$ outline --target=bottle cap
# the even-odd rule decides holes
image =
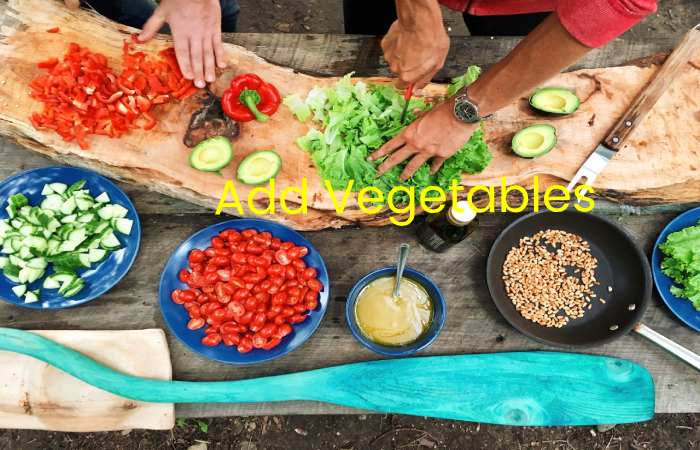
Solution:
[[[454,221],[464,224],[467,224],[474,220],[476,216],[476,212],[470,207],[469,202],[465,200],[461,200],[452,205],[450,209],[450,215]]]

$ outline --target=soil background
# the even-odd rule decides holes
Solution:
[[[0,449],[17,450],[70,449],[178,449],[199,450],[218,449],[255,450],[271,449],[297,450],[314,449],[370,450],[467,449],[538,449],[542,450],[647,449],[700,449],[700,414],[659,414],[651,422],[611,427],[558,427],[554,428],[508,427],[395,415],[323,416],[274,416],[179,420],[177,425],[172,431],[151,431],[133,430],[105,433],[58,433],[27,430],[7,430],[0,432]],[[342,4],[341,0],[241,0],[240,32],[312,33],[343,33]],[[638,40],[657,33],[678,38],[687,30],[700,21],[700,0],[659,0],[658,13],[624,35],[622,39]],[[469,35],[459,14],[444,10],[445,22],[451,35]]]

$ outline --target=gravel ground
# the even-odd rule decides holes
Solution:
[[[250,418],[229,418],[180,420],[175,430],[163,432],[134,430],[122,432],[82,434],[8,430],[0,433],[0,449],[16,450],[71,449],[185,449],[193,450],[220,449],[252,450],[273,449],[343,449],[347,450],[374,449],[410,450],[425,449],[538,449],[542,450],[647,449],[663,449],[676,450],[700,448],[700,414],[662,414],[647,423],[617,426],[610,429],[585,427],[543,428],[496,426],[393,415],[345,416],[269,416]],[[341,2],[337,0],[241,0],[240,32],[339,33],[343,32]],[[700,20],[699,0],[660,0],[659,12],[622,38],[641,39],[657,32],[677,37]],[[468,35],[459,15],[445,11],[445,21],[452,35]],[[263,14],[250,14],[249,11],[263,11]]]

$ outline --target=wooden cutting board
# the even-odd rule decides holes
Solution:
[[[175,422],[173,403],[148,403],[131,400],[111,394],[81,381],[50,365],[36,359],[12,352],[0,352],[0,428],[52,430],[56,431],[91,432],[139,428],[146,429],[171,429]],[[172,378],[170,355],[164,333],[158,329],[121,331],[82,331],[70,330],[33,332],[84,354],[118,371],[147,378],[168,380]]]
[[[0,12],[4,12],[0,34],[0,132],[39,152],[66,163],[88,167],[114,177],[144,185],[156,191],[207,206],[216,206],[226,179],[232,179],[239,161],[253,150],[274,148],[283,158],[283,169],[276,179],[278,195],[287,186],[298,186],[302,177],[308,178],[309,214],[288,216],[278,211],[269,217],[299,229],[310,230],[355,224],[382,225],[387,223],[387,215],[369,216],[359,211],[353,198],[345,212],[338,215],[308,155],[296,147],[295,140],[307,132],[308,126],[297,122],[284,106],[266,124],[248,123],[242,125],[242,135],[235,141],[236,153],[234,162],[223,171],[224,178],[190,169],[187,162],[189,151],[181,142],[191,113],[198,108],[198,98],[192,98],[181,104],[168,105],[155,112],[160,120],[155,130],[134,132],[118,140],[97,136],[91,137],[92,146],[88,151],[63,141],[56,135],[35,130],[27,120],[31,112],[41,107],[27,95],[29,81],[41,73],[35,63],[49,57],[62,55],[68,43],[73,41],[106,55],[115,69],[120,67],[121,44],[134,30],[114,23],[86,11],[69,12],[61,2],[46,0],[0,0]],[[464,185],[499,184],[502,176],[509,182],[532,186],[532,176],[539,174],[543,186],[569,180],[590,153],[658,69],[658,62],[651,59],[643,63],[621,67],[580,70],[555,77],[548,85],[574,88],[583,102],[577,113],[567,117],[553,118],[536,115],[529,109],[525,98],[502,110],[486,125],[487,141],[495,158],[482,174],[462,177]],[[700,55],[696,55],[646,118],[627,145],[598,179],[596,188],[599,195],[638,204],[700,200],[700,98],[695,94],[700,83]],[[243,48],[226,44],[229,67],[211,89],[220,95],[234,75],[252,71],[276,85],[283,96],[296,92],[303,96],[314,86],[324,86],[335,82],[336,78],[317,78],[270,64]],[[559,143],[555,151],[535,160],[518,159],[510,151],[510,140],[516,130],[535,123],[552,123],[558,129]],[[441,98],[445,92],[445,86],[431,84],[422,95]],[[172,44],[163,38],[142,47],[153,52]],[[237,192],[244,199],[251,188],[238,184]],[[62,30],[57,34],[47,34],[46,29],[57,26]],[[387,79],[374,78],[369,82],[391,82]],[[259,198],[258,209],[267,203]]]

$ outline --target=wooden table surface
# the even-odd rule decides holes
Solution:
[[[317,332],[302,348],[278,360],[250,367],[231,366],[210,361],[188,350],[168,333],[175,378],[183,380],[231,380],[297,371],[378,358],[355,341],[346,326],[344,318],[345,296],[354,282],[371,269],[392,263],[399,242],[413,243],[410,265],[434,278],[445,294],[448,307],[447,323],[438,340],[422,354],[427,355],[554,349],[529,340],[510,327],[498,313],[489,296],[485,281],[485,262],[491,244],[502,229],[516,217],[511,215],[482,215],[477,231],[460,245],[441,255],[430,253],[415,244],[414,228],[353,229],[305,233],[326,259],[332,282],[331,299],[325,319]],[[102,298],[75,309],[47,312],[24,309],[0,302],[0,324],[27,329],[122,329],[165,328],[157,302],[158,280],[168,256],[180,242],[199,229],[222,220],[209,210],[129,185],[122,185],[140,212],[143,229],[142,250],[128,276]],[[267,34],[240,34],[227,36],[227,40],[245,46],[271,61],[313,74],[340,75],[354,70],[360,75],[388,74],[376,39],[355,36]],[[637,335],[631,334],[606,345],[586,351],[631,359],[649,368],[656,382],[657,412],[700,412],[700,375],[685,364]],[[358,411],[314,402],[289,402],[273,404],[198,404],[178,405],[177,412],[181,417],[230,415],[354,413]],[[595,211],[617,218],[648,254],[658,233],[671,218],[691,205],[672,205],[632,210],[612,204],[601,204]],[[488,65],[498,59],[517,43],[517,38],[464,38],[453,38],[451,55],[441,77],[457,75],[468,64]],[[668,51],[674,46],[675,37],[650,37],[635,42],[615,41],[604,49],[593,52],[576,67],[615,65],[654,53]],[[647,325],[695,351],[700,351],[700,334],[686,327],[669,312],[656,294],[642,321]],[[53,164],[49,160],[0,137],[0,180],[19,171]]]

